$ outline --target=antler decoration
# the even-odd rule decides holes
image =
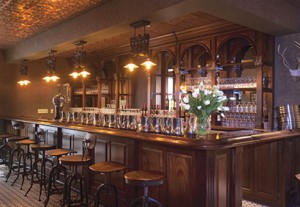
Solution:
[[[283,65],[289,70],[291,77],[292,75],[293,80],[297,81],[300,80],[300,58],[296,57],[297,61],[298,61],[298,65],[296,69],[292,69],[292,68],[289,64],[286,58],[285,57],[285,53],[286,53],[288,48],[287,47],[282,50],[282,53],[280,50],[280,45],[279,43],[277,50],[278,54],[282,57],[283,61]],[[294,41],[296,47],[300,49],[300,43],[296,41]]]

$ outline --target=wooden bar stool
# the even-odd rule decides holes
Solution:
[[[148,196],[148,190],[149,186],[156,186],[161,185],[163,184],[165,179],[165,175],[160,172],[146,171],[133,171],[129,172],[124,175],[126,185],[127,184],[143,187],[144,188],[144,192],[143,196],[141,196],[135,199],[131,202],[130,207],[134,207],[140,202],[142,203],[142,207],[148,207],[151,203],[155,204],[160,207],[162,206],[160,202]]]
[[[31,173],[32,169],[32,156],[33,154],[31,153],[29,148],[30,146],[31,145],[36,143],[36,141],[28,139],[24,139],[24,140],[17,141],[16,143],[21,150],[18,158],[19,159],[18,163],[18,167],[17,176],[13,182],[12,185],[16,182],[19,177],[20,174],[22,174],[22,181],[20,189],[21,191],[23,186],[25,176],[29,175]],[[22,146],[25,146],[25,152],[22,148]],[[27,164],[27,160],[29,160],[29,167]],[[21,173],[21,168],[23,169]]]
[[[99,207],[99,205],[107,207],[117,207],[118,205],[117,191],[116,187],[110,184],[110,177],[111,173],[120,171],[125,169],[126,167],[123,165],[117,163],[109,162],[99,162],[101,163],[97,163],[90,166],[89,169],[95,173],[103,174],[105,177],[104,183],[98,186],[96,194],[95,207]],[[102,201],[100,201],[100,193],[104,193],[103,192],[107,194],[107,195],[111,195],[113,199],[112,204],[108,204]]]
[[[45,138],[46,134],[44,130],[40,128],[37,128],[37,130],[35,134],[36,136],[37,144],[31,145],[31,148],[37,156],[35,161],[33,164],[31,173],[30,186],[25,195],[26,196],[32,188],[33,184],[35,183],[39,183],[40,187],[39,198],[39,202],[41,199],[42,188],[44,187],[46,188],[47,181],[46,174],[46,166],[48,162],[51,166],[53,166],[53,162],[49,159],[46,156],[45,151],[52,149],[53,149],[57,146],[50,144],[45,144]],[[40,165],[40,169],[38,168]],[[41,157],[38,156],[41,155]]]
[[[8,166],[9,170],[7,175],[6,176],[6,183],[10,177],[11,173],[11,172],[15,172],[16,169],[19,169],[19,163],[20,159],[19,158],[21,154],[25,154],[24,148],[23,150],[20,145],[21,144],[18,144],[19,141],[29,139],[29,137],[25,136],[15,136],[7,138],[7,143],[10,145],[15,144],[18,146],[13,150],[11,151],[12,147],[11,146],[9,147],[11,152],[9,157],[9,162]]]
[[[62,165],[67,165],[72,166],[74,167],[74,171],[72,175],[67,177],[65,184],[63,203],[64,207],[65,203],[69,206],[73,206],[73,205],[77,204],[81,206],[88,206],[88,186],[87,177],[83,176],[77,169],[79,166],[84,167],[88,166],[88,165],[92,164],[94,157],[94,150],[96,143],[96,138],[97,138],[95,134],[87,133],[84,138],[84,139],[82,143],[83,153],[82,155],[69,155],[60,157],[59,159]],[[79,181],[80,186],[79,187],[80,199],[75,200],[71,201],[72,187],[72,183],[76,184]],[[84,184],[84,190],[83,187],[83,182]]]
[[[15,135],[10,137],[6,138],[6,142],[8,145],[9,152],[8,165],[9,170],[7,175],[6,178],[6,182],[7,182],[10,176],[12,171],[16,172],[15,171],[18,167],[19,156],[21,152],[23,152],[25,151],[20,148],[20,145],[16,145],[18,146],[14,149],[14,144],[18,141],[20,141],[24,139],[29,139],[29,137],[27,136],[21,136],[21,129],[24,129],[25,127],[23,122],[17,121],[11,121],[11,124],[14,130],[13,134]]]
[[[44,200],[44,205],[45,207],[47,206],[51,195],[56,194],[62,194],[64,191],[64,185],[57,185],[59,184],[58,182],[60,178],[61,174],[63,177],[63,182],[65,182],[67,175],[67,170],[63,165],[59,163],[59,158],[64,155],[66,155],[71,153],[75,153],[76,151],[68,149],[53,149],[51,150],[47,150],[46,153],[48,155],[56,158],[57,164],[51,169],[48,180],[47,195],[47,197],[45,201]]]
[[[16,135],[10,134],[4,133],[6,134],[0,134],[0,140],[2,141],[2,145],[0,147],[0,157],[1,161],[0,164],[7,164],[8,166],[9,162],[9,158],[11,150],[11,149],[7,143],[7,138],[14,136]]]

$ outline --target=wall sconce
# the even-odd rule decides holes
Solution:
[[[25,86],[29,84],[30,83],[31,83],[28,79],[28,67],[25,63],[29,60],[24,59],[21,61],[20,72],[23,78],[19,81],[17,83],[22,86]]]
[[[147,56],[147,60],[140,65],[147,67],[145,68],[148,70],[152,69],[150,68],[156,65],[156,64],[151,61],[149,55],[149,45],[150,37],[149,33],[146,33],[146,26],[150,26],[150,21],[145,20],[141,20],[130,24],[130,26],[134,28],[134,37],[131,37],[130,40],[131,52],[133,57],[138,56]],[[133,71],[134,69],[139,67],[137,65],[133,63],[132,58],[130,62],[131,63],[129,63],[123,67],[129,69],[129,71]],[[143,35],[140,34],[136,35],[136,29],[142,27],[143,27]]]
[[[46,62],[48,68],[47,73],[47,75],[42,79],[48,82],[52,81],[55,82],[59,79],[61,79],[57,76],[56,76],[55,72],[56,68],[56,59],[54,55],[57,51],[53,50],[52,50],[47,54],[49,54],[47,59]]]
[[[72,76],[75,79],[80,76],[83,76],[81,77],[85,78],[90,75],[90,72],[86,71],[86,66],[81,62],[83,62],[83,58],[86,57],[86,52],[82,46],[88,42],[84,41],[80,40],[80,41],[73,43],[77,46],[77,50],[78,51],[74,52],[74,58],[73,56],[74,63],[74,67],[73,72],[68,75]],[[81,45],[81,50],[79,50],[79,48]],[[78,70],[81,70],[79,73]]]

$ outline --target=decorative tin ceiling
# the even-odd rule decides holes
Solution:
[[[9,47],[18,42],[37,34],[45,31],[56,25],[66,21],[73,17],[89,10],[95,7],[104,4],[110,0],[39,0],[0,0],[0,48],[5,48]]]

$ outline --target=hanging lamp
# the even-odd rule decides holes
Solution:
[[[74,63],[74,67],[72,73],[68,74],[75,79],[78,77],[86,78],[86,77],[90,75],[90,71],[89,73],[86,69],[86,67],[83,63],[83,59],[86,55],[86,52],[83,47],[87,42],[85,41],[80,40],[80,41],[74,43],[77,47],[77,51],[75,52],[74,53],[73,59]],[[81,48],[81,49],[78,48],[82,47]],[[81,72],[78,72],[79,71]]]
[[[130,24],[131,27],[134,28],[134,36],[130,38],[130,42],[132,57],[140,56],[143,57],[143,56],[147,57],[146,61],[141,64],[141,65],[146,67],[147,71],[148,70],[152,69],[150,68],[156,65],[156,64],[150,60],[149,53],[149,47],[150,37],[149,33],[146,33],[146,27],[150,25],[150,21],[145,20],[141,20]],[[129,71],[133,71],[134,69],[139,67],[137,65],[133,63],[132,58],[130,62],[131,63],[129,63],[123,67],[129,69]],[[143,27],[143,34],[136,34],[136,29],[142,27]]]
[[[29,85],[27,84],[31,83],[28,79],[28,67],[25,63],[29,60],[24,59],[22,60],[21,61],[20,71],[22,78],[21,80],[17,82],[19,85],[24,86]]]
[[[44,80],[47,82],[51,82],[50,81],[56,82],[59,78],[60,79],[55,73],[56,67],[56,59],[54,55],[57,51],[53,50],[52,50],[48,53],[48,57],[46,61],[47,67],[48,67],[47,74],[43,79]]]

